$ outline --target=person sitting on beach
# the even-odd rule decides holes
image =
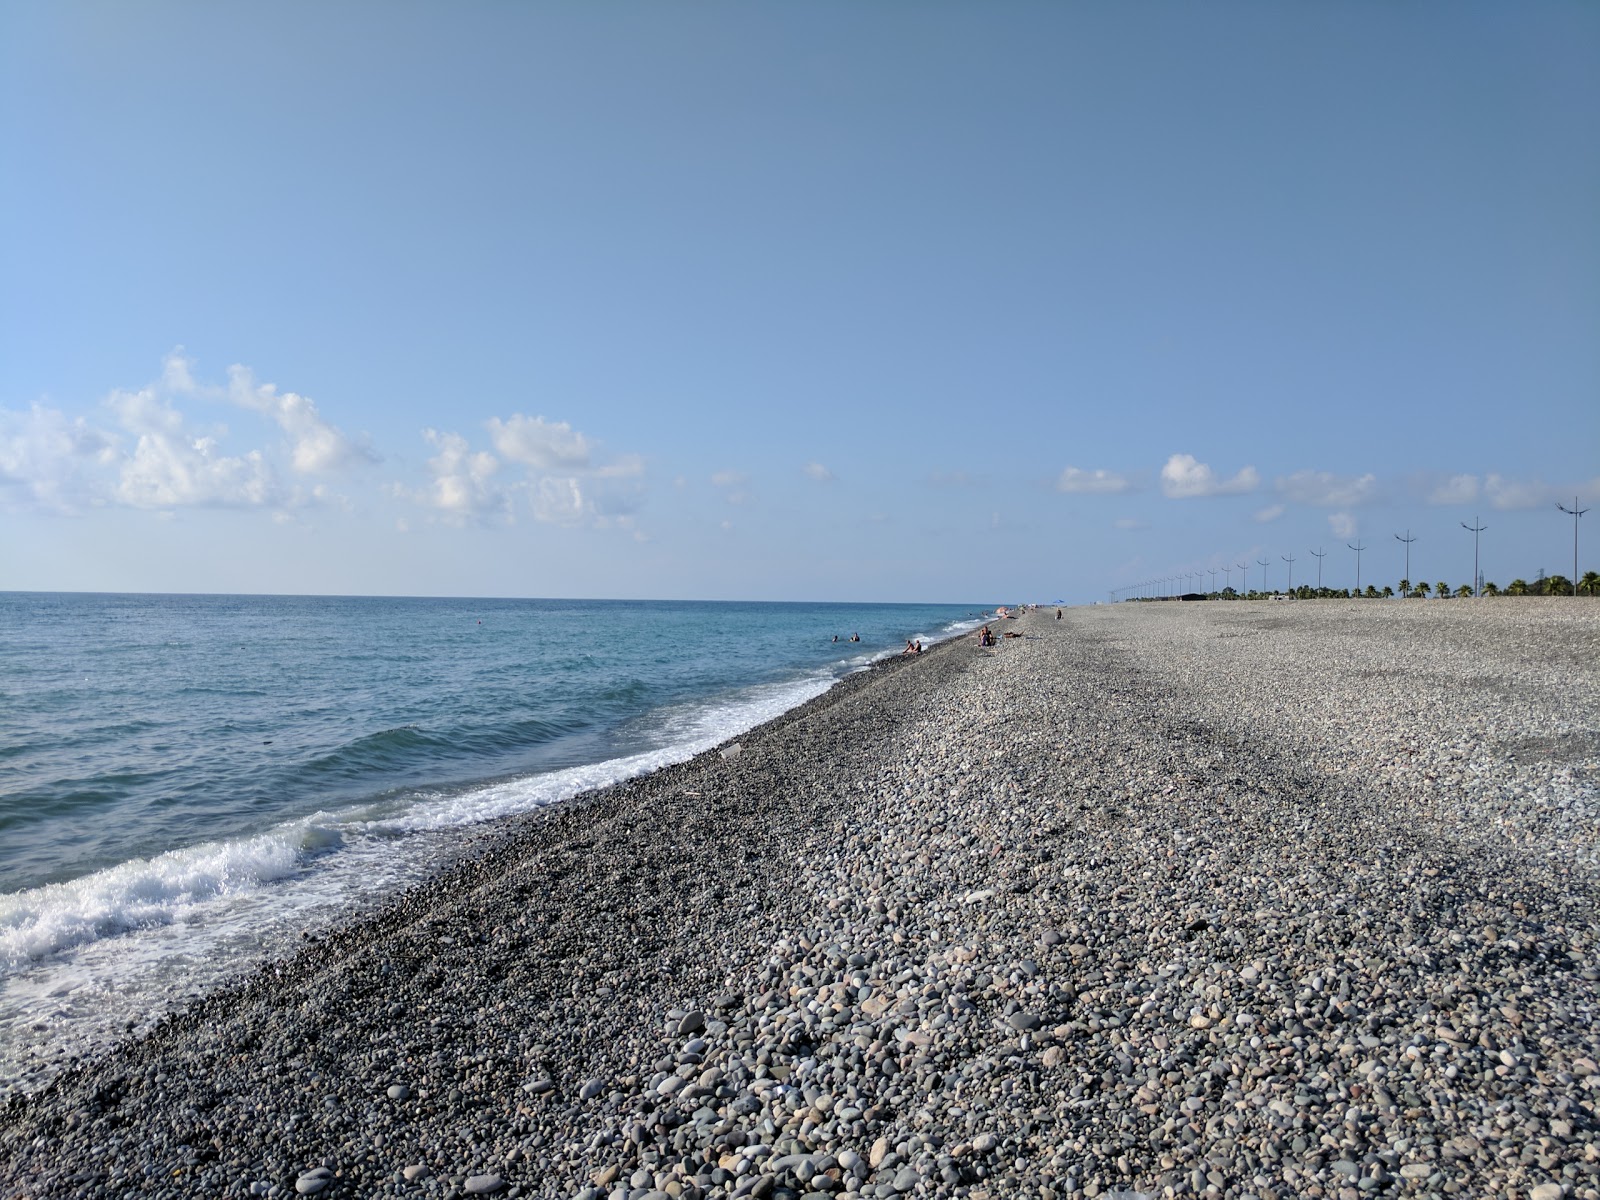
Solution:
[[[903,652],[903,656],[916,654],[918,652],[917,648],[912,640],[908,638],[905,648]]]
[[[920,655],[923,651],[922,643],[918,640],[915,644],[915,653]]]

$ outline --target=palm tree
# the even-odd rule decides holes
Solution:
[[[1368,598],[1378,598],[1379,594],[1375,585],[1369,584],[1366,589],[1364,595]]]
[[[1403,597],[1408,594],[1410,590],[1410,580],[1403,578],[1399,583],[1400,591]]]
[[[1493,581],[1488,581],[1483,585],[1482,594],[1492,597],[1500,595],[1500,590]]]
[[[1572,584],[1565,576],[1557,574],[1547,577],[1544,581],[1544,594],[1548,596],[1565,595],[1572,595]]]
[[[1579,584],[1580,591],[1593,595],[1600,595],[1600,573],[1590,569],[1581,578]]]
[[[1436,585],[1436,593],[1439,598],[1448,598],[1451,594],[1451,589],[1447,582],[1443,581],[1439,581]]]
[[[1520,578],[1515,578],[1508,586],[1506,590],[1508,595],[1515,596],[1524,596],[1528,594],[1529,590],[1529,586],[1526,581]]]
[[[1394,589],[1387,585],[1383,588],[1382,595],[1385,598],[1392,598],[1394,595]]]
[[[1470,585],[1462,584],[1456,590],[1456,597],[1461,598],[1470,597],[1473,593]]]
[[[1431,590],[1431,585],[1425,580],[1419,582],[1414,589],[1415,594],[1420,598],[1426,598],[1429,594]]]

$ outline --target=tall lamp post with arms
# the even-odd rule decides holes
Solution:
[[[1578,530],[1579,518],[1589,510],[1577,508],[1578,499],[1575,495],[1573,508],[1569,508],[1558,502],[1557,506],[1560,511],[1572,515],[1574,519],[1574,549],[1572,583],[1574,598],[1579,597],[1578,580]]]
[[[1479,586],[1479,535],[1488,528],[1476,523],[1479,518],[1475,516],[1475,524],[1471,526],[1462,521],[1462,527],[1474,533],[1474,569],[1472,591],[1475,598],[1481,596],[1481,590]]]
[[[1406,547],[1405,556],[1405,571],[1404,578],[1409,582],[1410,578],[1409,559],[1409,552],[1410,544],[1417,540],[1415,537],[1411,536],[1408,528],[1404,537],[1399,534],[1394,535],[1396,538],[1404,543]],[[1405,591],[1403,595],[1409,596],[1409,591]]]

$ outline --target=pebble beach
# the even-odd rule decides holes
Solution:
[[[822,696],[692,761],[483,830],[468,854],[404,897],[166,1019],[154,1031],[0,1106],[0,1195],[23,1197],[539,1196],[600,1200],[870,1197],[1500,1197],[1600,1200],[1600,602],[1500,598],[1492,600],[1155,603],[1034,611],[994,627],[1013,636],[988,649],[969,636],[852,676]]]

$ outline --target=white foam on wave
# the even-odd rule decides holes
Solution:
[[[170,924],[197,906],[269,884],[296,871],[306,847],[327,843],[326,835],[302,821],[245,839],[214,842],[170,851],[152,858],[132,860],[81,878],[0,895],[0,974],[16,971],[54,952],[152,925]]]
[[[520,814],[589,791],[632,779],[690,758],[775,717],[827,691],[834,679],[821,676],[750,690],[731,701],[714,705],[694,704],[665,709],[654,716],[651,740],[660,743],[657,748],[631,755],[484,786],[462,793],[419,801],[400,814],[371,821],[364,828],[376,834],[416,832],[467,825]]]
[[[253,836],[210,842],[124,863],[75,880],[0,895],[0,1093],[42,1082],[67,1056],[102,1049],[125,1032],[273,954],[292,949],[302,932],[332,924],[363,903],[374,903],[426,877],[449,854],[439,838],[487,821],[513,816],[691,758],[827,691],[834,677],[821,675],[748,690],[720,703],[683,705],[656,713],[645,738],[656,747],[618,758],[446,793],[425,792],[333,812],[319,812]]]

